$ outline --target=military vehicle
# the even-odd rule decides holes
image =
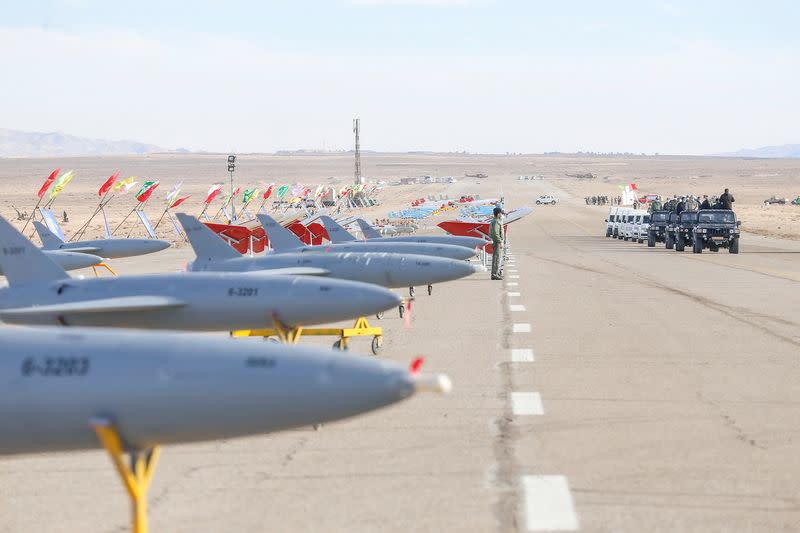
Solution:
[[[655,247],[657,242],[665,242],[666,236],[666,229],[668,225],[670,212],[665,210],[658,210],[651,213],[647,239],[647,243],[648,247]]]
[[[693,234],[693,253],[702,253],[702,249],[708,249],[713,252],[718,252],[720,248],[727,248],[730,254],[738,254],[740,234],[739,228],[740,222],[736,220],[735,213],[731,210],[718,210],[701,210],[698,215]]]
[[[665,229],[665,241],[664,239],[666,249],[673,249],[675,245],[676,239],[676,228],[678,224],[679,220],[679,215],[673,211],[669,211],[667,221],[667,225]]]
[[[693,241],[693,231],[697,221],[698,211],[682,211],[679,216],[677,225],[674,226],[673,230],[675,241],[675,251],[684,252],[686,245],[691,245]]]

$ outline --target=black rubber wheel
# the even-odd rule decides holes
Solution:
[[[428,295],[432,295],[433,286],[429,284],[427,287],[427,289]]]
[[[650,234],[648,235],[648,239],[647,246],[650,247],[655,247],[656,243],[655,235],[654,234]]]
[[[675,250],[679,252],[683,252],[685,249],[685,241],[682,233],[679,233],[675,244]]]
[[[637,239],[638,244],[642,244],[644,243],[644,239],[639,238],[638,241]]]
[[[739,238],[733,238],[729,246],[729,253],[734,254],[738,254],[739,252]]]
[[[374,336],[372,342],[372,352],[374,355],[378,355],[382,349],[382,337],[378,336]]]
[[[399,307],[399,314],[400,318],[403,318],[405,314],[405,306],[402,304],[400,304]]]
[[[348,351],[348,346],[346,345],[343,346],[341,340],[337,340],[337,341],[333,343],[333,349],[344,351]]]
[[[384,312],[382,311],[377,313],[376,314],[376,318],[379,320],[383,318],[384,314]]]
[[[409,295],[413,298],[415,294],[415,289],[414,287],[410,287],[409,290]]]
[[[702,253],[703,247],[702,240],[696,237],[693,240],[693,247],[692,249],[693,253],[697,254]]]
[[[674,240],[672,235],[671,234],[667,234],[665,241],[665,248],[668,249],[673,249],[674,245]]]

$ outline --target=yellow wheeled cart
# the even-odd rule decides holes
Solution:
[[[302,335],[311,336],[335,336],[340,338],[332,346],[337,349],[347,350],[349,338],[358,337],[373,336],[371,347],[374,355],[378,355],[382,348],[383,340],[382,327],[374,327],[370,325],[365,317],[359,317],[351,328],[306,328],[300,327],[290,328],[277,325],[273,328],[252,330],[239,330],[231,331],[231,337],[277,337],[282,342],[288,344],[296,344]]]

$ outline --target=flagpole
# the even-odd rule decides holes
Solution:
[[[29,222],[34,219],[35,215],[37,209],[41,203],[42,199],[42,197],[40,197],[37,202],[32,211],[30,216],[26,219],[26,221],[21,231],[23,234]]]
[[[163,219],[165,215],[166,215],[169,208],[169,203],[158,220],[156,224],[153,228],[153,231],[155,231],[158,227],[160,223]]]
[[[141,202],[139,202],[124,218],[112,232],[111,235],[113,236],[116,232],[125,222],[130,216],[141,204]]]
[[[93,219],[101,210],[107,203],[103,203],[111,191],[111,187],[104,194],[95,210],[86,223],[79,228],[73,235],[74,236],[68,240],[70,241],[79,238],[88,227]],[[113,195],[108,201],[109,203],[113,199]]]

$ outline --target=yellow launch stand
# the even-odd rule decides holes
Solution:
[[[132,532],[137,533],[148,533],[147,494],[159,454],[159,447],[155,447],[137,452],[130,452],[130,466],[124,462],[125,451],[123,448],[121,439],[115,427],[101,422],[93,424],[93,428],[103,446],[109,454],[125,486],[131,502],[132,510]]]
[[[104,268],[114,276],[116,277],[117,275],[114,270],[109,267],[106,263],[102,262],[92,266],[92,268],[96,277],[100,277],[97,270],[99,268]]]
[[[247,330],[235,330],[230,333],[232,337],[266,337],[276,336],[285,344],[296,344],[302,335],[311,336],[335,336],[340,338],[334,344],[334,348],[348,350],[348,340],[353,337],[373,336],[371,348],[374,355],[378,355],[382,348],[383,340],[382,327],[371,327],[365,317],[359,317],[351,328],[305,328],[301,327],[287,328],[280,325],[269,329]]]

